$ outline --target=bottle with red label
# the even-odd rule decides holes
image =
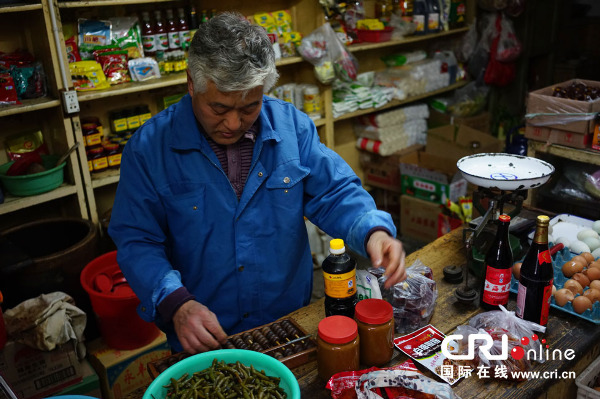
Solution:
[[[145,11],[142,14],[142,24],[141,29],[142,43],[145,57],[153,57],[156,53],[156,40],[155,35],[154,28],[150,20],[149,12]]]
[[[186,50],[189,48],[189,44],[191,40],[190,30],[185,13],[184,8],[178,8],[178,16],[177,27],[179,34],[179,40],[181,49]]]
[[[485,274],[481,290],[481,306],[487,310],[498,310],[500,305],[506,306],[508,304],[513,262],[513,255],[509,240],[509,234],[510,216],[503,214],[498,218],[498,228],[495,240],[486,254],[485,261]]]
[[[163,18],[160,10],[157,10],[154,12],[155,16],[155,24],[154,28],[155,36],[156,51],[167,51],[169,48],[169,43],[168,36]]]
[[[553,285],[553,269],[551,256],[548,243],[548,235],[549,217],[545,215],[539,215],[536,220],[536,231],[531,245],[523,261],[521,268],[518,289],[516,315],[522,319],[534,322],[543,326],[547,325]]]

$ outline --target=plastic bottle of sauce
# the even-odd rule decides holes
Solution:
[[[412,21],[416,24],[415,35],[423,35],[427,33],[428,9],[426,0],[414,0],[413,7],[413,17]]]
[[[169,48],[169,42],[164,20],[162,19],[162,15],[160,10],[155,10],[154,14],[155,16],[155,24],[154,29],[155,35],[156,51],[167,51]]]
[[[356,260],[351,257],[345,250],[344,241],[341,239],[332,239],[330,242],[330,255],[324,259],[322,265],[325,287],[325,312],[326,316],[341,315],[354,318],[354,307],[358,301],[357,297],[356,282]]]
[[[149,12],[145,11],[142,14],[142,24],[141,29],[142,43],[145,57],[153,57],[156,53],[156,39],[154,29],[150,20]]]
[[[191,40],[190,32],[190,28],[188,24],[187,19],[183,8],[178,8],[178,15],[177,28],[179,32],[179,40],[181,48],[185,50],[189,49],[189,44]]]
[[[355,308],[355,318],[357,323],[360,340],[360,360],[362,365],[369,366],[380,366],[389,362],[393,355],[394,346],[393,342],[394,334],[394,327],[393,308],[390,303],[382,299],[369,298],[359,301]]]
[[[318,326],[317,349],[317,357],[318,375],[326,382],[331,376],[339,372],[346,371],[354,371],[359,369],[360,361],[360,339],[358,335],[358,330],[357,323],[349,317],[336,315],[327,317],[319,322]]]
[[[440,8],[438,0],[427,0],[427,7],[428,11],[426,20],[427,22],[426,33],[430,34],[439,32],[441,30],[440,15]]]

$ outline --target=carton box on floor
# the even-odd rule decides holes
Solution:
[[[555,129],[583,134],[587,134],[593,132],[594,122],[593,118],[587,120],[583,118],[584,114],[594,114],[600,111],[600,98],[593,101],[581,101],[564,98],[554,97],[551,95],[556,87],[561,87],[566,88],[573,83],[582,83],[588,86],[595,87],[600,87],[600,82],[578,79],[574,79],[549,86],[529,93],[527,100],[527,114],[551,114],[528,118],[527,124],[533,126],[543,126],[551,129]],[[573,114],[580,114],[579,117]]]
[[[407,195],[402,195],[400,209],[401,214],[400,219],[400,228],[401,236],[407,236],[425,242],[430,242],[434,240],[438,237],[438,215],[440,212],[440,204],[438,204]]]
[[[64,388],[79,382],[82,380],[80,361],[77,357],[74,344],[70,342],[64,344],[51,351],[41,351],[13,341],[8,341],[0,353],[0,372],[20,399],[33,399],[47,397]]]
[[[388,156],[383,156],[365,151],[361,151],[360,160],[364,173],[364,180],[365,184],[399,193],[401,192],[401,186],[399,164],[402,163],[414,164],[418,163],[418,151],[424,148],[422,145],[415,145]]]
[[[477,130],[465,125],[448,125],[428,130],[427,135],[427,143],[425,152],[442,158],[446,158],[455,163],[460,159],[466,156],[478,153],[493,153],[502,151],[504,143],[490,134]]]
[[[147,369],[148,362],[155,361],[171,355],[170,347],[167,343],[165,334],[161,333],[154,341],[147,345],[133,350],[119,350],[108,347],[101,337],[93,341],[88,345],[88,355],[90,362],[98,374],[100,382],[103,399],[122,399],[132,392],[150,385],[151,379]]]
[[[81,361],[82,381],[53,394],[53,396],[76,395],[88,396],[94,398],[101,398],[102,396],[98,375],[97,374],[90,364],[88,360],[85,359]]]

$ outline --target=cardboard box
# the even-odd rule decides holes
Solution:
[[[360,160],[364,173],[364,184],[381,188],[399,193],[401,192],[401,187],[399,163],[418,164],[418,152],[425,146],[419,145],[414,145],[398,152],[390,156],[383,156],[365,151],[361,151]]]
[[[463,125],[485,133],[490,131],[491,114],[488,112],[483,112],[478,115],[466,117],[456,117],[449,114],[438,111],[430,106],[430,115],[427,121],[430,129],[448,125]]]
[[[13,341],[8,341],[0,354],[0,371],[10,386],[21,399],[43,398],[51,395],[70,385],[80,382],[82,378],[80,361],[77,357],[74,344],[70,342],[62,345],[51,351],[41,351]]]
[[[437,204],[444,204],[448,198],[457,203],[459,197],[466,195],[467,189],[467,182],[460,173],[451,174],[417,165],[409,164],[401,164],[400,167],[402,178],[402,192],[403,196],[411,196]],[[401,211],[403,214],[402,206],[401,202]]]
[[[401,209],[400,224],[400,228],[401,236],[407,236],[425,242],[430,242],[434,240],[438,237],[438,215],[440,212],[440,205],[432,202],[423,200],[409,195],[402,195],[400,209]]]
[[[529,93],[527,100],[527,114],[554,114],[557,116],[540,116],[532,119],[528,119],[528,125],[535,126],[543,126],[551,129],[555,129],[583,134],[587,134],[593,132],[594,120],[583,120],[565,123],[559,123],[561,118],[560,114],[587,113],[596,113],[600,111],[600,98],[590,102],[573,100],[551,96],[555,87],[567,87],[573,83],[583,83],[589,86],[600,87],[600,82],[578,79],[573,79],[567,81],[543,88]]]
[[[101,398],[102,396],[99,379],[98,375],[92,367],[88,360],[84,359],[81,363],[81,367],[82,381],[66,388],[54,394],[53,396],[76,395],[80,395],[95,398]]]
[[[448,125],[428,130],[427,135],[427,139],[426,152],[440,157],[449,159],[455,163],[461,158],[478,153],[489,153],[502,152],[504,143],[490,134],[472,128],[465,125]],[[479,143],[475,147],[474,143]]]
[[[532,126],[528,125],[525,130],[525,136],[526,138],[551,144],[558,144],[570,147],[583,149],[590,147],[592,140],[592,134],[584,134],[545,127]]]
[[[99,376],[103,399],[122,399],[132,392],[149,385],[151,381],[147,368],[148,362],[155,361],[171,355],[171,351],[165,336],[162,332],[154,341],[147,345],[133,350],[119,350],[108,347],[101,337],[88,344],[88,357],[90,362]]]

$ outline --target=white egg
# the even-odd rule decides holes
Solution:
[[[597,249],[592,252],[592,256],[596,259],[600,258],[600,248]]]
[[[598,220],[594,222],[592,226],[592,229],[598,233],[600,236],[600,220]]]
[[[561,243],[565,246],[563,247],[569,247],[571,242],[572,241],[568,238],[563,236],[556,238],[555,244]]]
[[[592,252],[598,248],[600,248],[600,239],[592,237],[587,237],[582,240],[585,244],[587,244],[590,249]]]
[[[569,247],[569,248],[571,252],[579,254],[583,252],[591,252],[589,246],[583,242],[578,240],[573,242],[572,242]]]
[[[550,224],[548,227],[548,233],[551,234],[553,233],[553,225]]]
[[[600,238],[599,234],[595,231],[591,229],[583,229],[577,233],[577,239],[581,241],[587,237]]]
[[[551,243],[555,243],[554,237],[550,234],[548,234],[548,242]]]

